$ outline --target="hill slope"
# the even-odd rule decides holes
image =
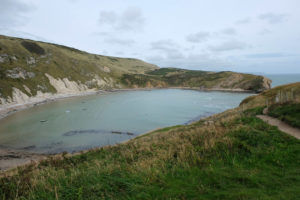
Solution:
[[[246,109],[249,109],[254,107],[263,106],[269,106],[273,104],[282,103],[296,102],[300,102],[300,82],[296,82],[296,83],[287,84],[287,85],[278,86],[270,90],[268,90],[263,92],[259,95],[251,96],[243,100],[240,105]]]
[[[118,58],[91,54],[68,47],[52,44],[3,36],[0,36],[0,97],[2,97],[2,103],[16,101],[19,99],[13,97],[22,92],[28,96],[35,96],[39,93],[67,93],[82,92],[93,88],[101,89],[118,88],[122,87],[118,80],[121,75],[127,73],[143,73],[147,70],[156,69],[157,66],[146,63],[140,60],[128,58]]]
[[[4,199],[107,199],[297,199],[300,195],[299,189],[300,185],[300,141],[265,123],[255,116],[263,111],[264,106],[254,107],[243,111],[242,106],[199,121],[190,125],[171,127],[152,132],[134,139],[124,144],[105,147],[74,156],[63,155],[59,157],[49,159],[38,164],[33,164],[18,169],[13,176],[0,178],[0,197]],[[293,89],[297,92],[300,88],[298,84],[281,86],[282,90]],[[264,96],[272,96],[277,90],[265,91]],[[260,94],[251,98],[262,98]]]
[[[206,90],[220,90],[245,91],[260,92],[270,88],[271,81],[263,76],[259,76],[248,74],[237,73],[228,71],[220,72],[213,72],[194,70],[188,70],[173,68],[162,68],[148,71],[144,74],[124,74],[121,79],[122,83],[130,87],[140,87],[138,86],[147,87],[179,87],[196,88]]]
[[[55,94],[79,94],[84,92],[109,89],[132,88],[159,87],[191,87],[200,89],[227,90],[247,90],[255,92],[259,92],[270,88],[270,80],[264,77],[238,73],[228,72],[220,72],[216,73],[212,72],[196,71],[177,69],[172,68],[160,69],[156,66],[136,59],[111,57],[92,54],[64,46],[35,41],[9,37],[4,36],[0,36],[0,105],[16,103],[23,103],[30,102],[32,97],[36,97],[39,100],[44,100]]]

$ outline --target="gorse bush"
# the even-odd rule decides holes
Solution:
[[[45,54],[45,50],[37,44],[33,42],[26,41],[22,41],[24,42],[21,42],[22,46],[28,50],[29,52],[34,53],[39,55],[43,55]]]

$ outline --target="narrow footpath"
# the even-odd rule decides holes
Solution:
[[[257,115],[257,117],[261,119],[267,123],[273,126],[279,127],[278,128],[279,130],[297,138],[298,139],[300,139],[300,129],[296,128],[295,128],[280,120],[276,118],[271,117],[267,115]]]

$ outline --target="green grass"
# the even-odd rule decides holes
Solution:
[[[144,87],[148,86],[157,87],[194,87],[204,89],[210,89],[214,88],[225,89],[241,89],[255,91],[260,91],[263,87],[263,77],[247,74],[243,74],[231,72],[210,72],[194,70],[189,70],[173,68],[161,68],[146,72],[146,74],[124,74],[121,79],[121,82],[129,87],[135,87],[139,86]]]
[[[206,126],[201,123],[164,129],[133,140],[127,143],[110,147],[106,147],[76,156],[50,159],[36,166],[32,165],[24,168],[19,168],[14,176],[0,178],[0,199],[57,199],[293,199],[297,199],[300,195],[300,141],[285,134],[255,117],[257,111],[253,110],[240,114],[236,113],[218,121],[213,125]]]
[[[267,90],[263,92],[259,95],[253,96],[251,96],[243,100],[240,105],[244,105],[243,106],[248,108],[252,108],[260,106],[266,106],[274,104],[280,104],[292,102],[299,102],[300,100],[300,82],[295,82],[297,83],[294,83],[278,86],[269,90]]]
[[[284,121],[292,126],[300,128],[300,103],[286,103],[284,104],[276,104],[272,105],[269,109],[269,115],[280,119],[280,120]]]
[[[97,76],[104,80],[110,80],[111,84],[109,83],[101,89],[112,88],[119,88],[120,79],[123,74],[137,73],[142,74],[146,71],[152,70],[157,68],[157,66],[135,59],[121,58],[104,56],[91,54],[72,48],[59,45],[35,41],[16,38],[3,36],[0,35],[0,56],[7,55],[7,58],[4,62],[0,63],[0,97],[7,98],[12,96],[13,87],[17,88],[29,96],[34,96],[38,91],[55,93],[57,91],[51,85],[48,79],[45,75],[46,72],[53,77],[62,79],[67,78],[72,81],[88,85],[91,88],[99,88],[99,85],[89,83]],[[35,73],[35,78],[16,78],[14,79],[7,76],[8,70],[12,70],[20,67],[23,71]],[[32,95],[27,93],[23,85],[27,86],[31,91]],[[33,58],[36,63],[29,64],[26,62]],[[110,70],[105,72],[104,68]]]
[[[159,75],[164,76],[168,74],[169,73],[180,72],[184,71],[183,69],[173,68],[159,68],[161,69],[157,69],[150,71],[148,71],[147,74],[152,75]]]

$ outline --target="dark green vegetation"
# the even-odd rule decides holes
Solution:
[[[210,117],[190,125],[171,127],[152,132],[134,139],[124,144],[97,149],[71,157],[66,154],[48,159],[38,164],[32,164],[15,170],[14,175],[0,178],[0,199],[152,199],[297,199],[300,195],[300,141],[263,122],[254,116],[262,112],[263,107],[257,107],[243,111],[238,108]]]
[[[61,85],[70,86],[65,80],[73,81],[77,84],[86,87],[78,89],[81,91],[89,89],[101,89],[128,88],[161,87],[193,87],[205,89],[239,89],[255,91],[262,91],[270,87],[269,80],[261,76],[257,76],[230,72],[217,72],[219,73],[168,68],[164,68],[160,69],[156,66],[136,59],[111,57],[92,54],[65,46],[23,39],[3,36],[0,35],[0,98],[5,99],[13,98],[13,92],[15,87],[28,96],[35,96],[39,91],[43,93],[54,93],[58,92],[56,86],[51,83],[46,73],[60,81]]]
[[[24,42],[21,42],[22,46],[28,50],[29,52],[34,53],[38,55],[43,55],[45,54],[45,50],[42,48],[37,44],[33,42],[26,41],[22,41]]]
[[[286,103],[282,104],[275,104],[269,107],[269,115],[280,119],[280,120],[284,121],[292,126],[300,128],[300,103]]]

